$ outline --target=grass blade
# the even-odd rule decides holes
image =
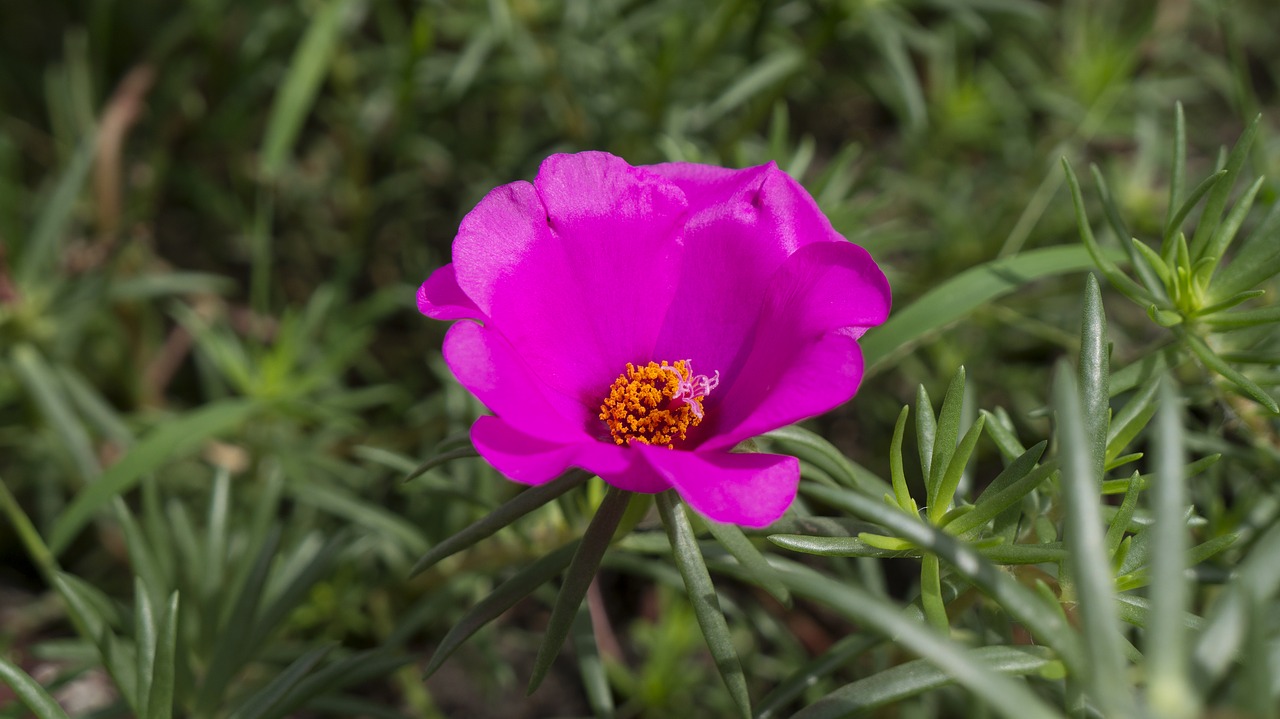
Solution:
[[[1078,180],[1068,161],[1063,157],[1062,163],[1067,179],[1075,211],[1078,229],[1085,251],[1092,261],[1092,265],[1098,269],[1118,291],[1141,305],[1150,305],[1154,299],[1147,290],[1139,285],[1120,270],[1114,259],[1098,245],[1088,218]],[[1117,251],[1115,255],[1124,256]]]
[[[600,719],[608,719],[614,716],[615,710],[612,693],[593,628],[589,609],[585,603],[579,607],[572,629],[572,638],[583,688],[594,716]]]
[[[1107,344],[1106,320],[1097,278],[1091,273],[1086,276],[1086,285],[1083,302],[1081,333],[1081,345],[1079,355],[1079,387],[1085,435],[1093,469],[1100,482],[1105,464],[1108,430],[1110,418],[1109,397],[1109,348]]]
[[[1263,219],[1241,246],[1226,267],[1220,267],[1212,282],[1210,289],[1213,302],[1221,301],[1258,286],[1276,274],[1280,272],[1280,203],[1274,203],[1269,209]]]
[[[524,490],[486,516],[446,539],[428,551],[410,570],[409,577],[415,576],[428,569],[440,561],[492,535],[521,517],[546,504],[583,483],[590,475],[585,472],[574,470],[551,482]]]
[[[138,700],[138,714],[143,717],[149,717],[148,701],[153,678],[156,647],[157,627],[156,618],[148,595],[149,591],[142,580],[135,576],[135,641],[137,666],[136,671],[137,684],[136,693]]]
[[[315,648],[298,658],[267,684],[245,701],[241,708],[231,715],[231,719],[262,719],[270,714],[295,686],[304,679],[319,662],[333,649],[333,644]]]
[[[768,538],[772,543],[787,550],[822,556],[851,557],[892,557],[921,556],[919,549],[912,548],[899,550],[885,549],[870,544],[859,537],[833,536],[816,536],[809,534],[771,534]]]
[[[402,481],[408,482],[437,467],[457,459],[479,457],[478,453],[472,446],[463,446],[440,454],[424,461],[406,474]]]
[[[986,415],[989,419],[986,428],[988,435],[993,441],[1003,458],[1006,465],[1026,452],[1026,448],[1018,437],[1013,423],[1006,410],[998,406],[994,411],[980,410],[980,414]]]
[[[1042,441],[1026,451],[1007,466],[988,486],[974,503],[973,510],[946,525],[950,532],[960,535],[984,525],[1003,511],[1022,499],[1055,471],[1056,464],[1036,467],[1047,445],[1047,441]]]
[[[894,433],[892,437],[890,451],[890,471],[894,497],[899,506],[904,512],[915,511],[914,502],[910,494],[906,481],[902,453],[902,445],[910,406],[903,406],[895,425]]]
[[[42,686],[16,665],[0,656],[0,679],[14,691],[19,701],[39,719],[70,719],[69,715],[64,711]]]
[[[315,482],[304,485],[295,485],[291,493],[294,500],[301,504],[313,506],[343,519],[346,523],[392,539],[408,553],[406,559],[427,551],[429,541],[417,526],[400,515],[385,508],[377,503],[364,501],[351,492],[336,486],[326,486]]]
[[[1261,289],[1253,289],[1238,293],[1232,296],[1227,297],[1221,301],[1202,308],[1196,311],[1192,316],[1199,317],[1204,317],[1223,312],[1250,300],[1264,296],[1267,290]]]
[[[937,495],[932,502],[929,511],[929,519],[936,524],[940,523],[951,505],[965,469],[982,434],[985,423],[985,416],[980,416],[964,436],[955,452],[950,458],[938,488]]]
[[[1161,384],[1155,442],[1156,477],[1151,493],[1154,520],[1150,586],[1151,612],[1144,653],[1148,658],[1148,703],[1162,716],[1171,719],[1189,718],[1199,715],[1197,698],[1189,683],[1184,616],[1190,595],[1185,576],[1188,540],[1183,516],[1187,498],[1185,471],[1185,449],[1179,399],[1170,381]]]
[[[912,61],[903,33],[890,14],[881,12],[870,12],[868,22],[873,29],[870,34],[887,63],[889,74],[897,91],[899,103],[897,109],[903,117],[905,128],[911,133],[917,132],[924,128],[928,120],[928,112],[923,89],[920,84],[919,75]]]
[[[920,603],[927,621],[940,633],[945,636],[949,636],[950,628],[950,620],[947,614],[945,601],[942,595],[940,563],[936,554],[925,554],[922,558],[920,580]]]
[[[277,526],[271,529],[245,579],[213,646],[209,667],[196,699],[195,705],[197,714],[207,715],[217,707],[233,677],[240,668],[245,658],[246,648],[255,638],[241,629],[252,626],[262,599],[269,573],[279,545],[281,529]]]
[[[1201,318],[1203,322],[1211,327],[1216,331],[1228,331],[1238,329],[1247,329],[1280,322],[1280,306],[1272,306],[1211,315]]]
[[[1185,116],[1180,100],[1175,106],[1174,135],[1171,149],[1172,165],[1164,235],[1166,243],[1170,241],[1175,228],[1180,222],[1175,223],[1175,211],[1180,205],[1181,197],[1186,185],[1186,139]],[[1162,255],[1165,248],[1162,244]]]
[[[930,398],[923,385],[919,385],[917,389],[916,408],[916,434],[920,464],[922,475],[926,485],[930,482],[933,457],[935,450],[937,427],[937,421]],[[927,485],[926,490],[926,503],[933,492]]]
[[[262,174],[269,180],[276,180],[291,151],[310,111],[338,43],[342,27],[341,20],[348,3],[344,0],[329,0],[314,13],[306,32],[293,56],[288,70],[275,97],[268,119],[262,147]]]
[[[137,713],[139,704],[137,670],[137,662],[133,644],[123,642],[114,634],[115,630],[126,625],[126,621],[110,598],[94,586],[74,575],[58,571],[50,583],[65,603],[68,614],[81,637],[96,646],[102,666],[106,669],[130,709]]]
[[[574,541],[542,557],[504,582],[466,613],[446,634],[431,657],[424,671],[424,678],[430,677],[459,646],[478,631],[541,586],[552,579],[567,567],[577,550],[579,542]]]
[[[202,445],[206,440],[239,424],[258,408],[255,402],[247,400],[228,400],[211,404],[153,429],[118,462],[105,471],[99,478],[80,492],[55,521],[49,536],[49,546],[55,555],[63,551],[98,510],[138,482],[143,475],[154,471],[171,458],[189,453]]]
[[[65,365],[59,365],[54,368],[67,396],[87,423],[94,427],[105,438],[124,446],[131,444],[134,440],[133,435],[123,418],[92,383],[75,369]]]
[[[897,537],[936,554],[960,574],[989,596],[1012,617],[1026,626],[1033,636],[1056,651],[1065,664],[1074,671],[1083,671],[1083,660],[1079,653],[1076,636],[1059,612],[1046,606],[1036,594],[980,555],[975,549],[961,542],[948,533],[901,512],[876,499],[854,492],[802,483],[801,489],[805,494],[858,517],[881,525]]]
[[[1134,261],[1135,267],[1140,269],[1145,266],[1146,274],[1151,277],[1143,280],[1153,292],[1160,288],[1159,296],[1163,300],[1168,299],[1164,288],[1172,286],[1173,280],[1173,272],[1158,253],[1142,241],[1131,237],[1129,245],[1137,252]]]
[[[949,472],[951,460],[957,449],[965,389],[965,370],[962,365],[957,371],[948,387],[938,417],[936,431],[932,444],[932,453],[926,478],[927,499],[930,517],[934,518],[938,506],[944,506],[950,499],[942,497],[942,487],[945,475]]]
[[[355,654],[327,665],[311,673],[297,683],[277,701],[261,719],[277,719],[294,716],[298,709],[308,702],[319,697],[332,694],[346,687],[390,674],[412,661],[412,657],[388,655],[384,647]]]
[[[50,583],[65,603],[67,611],[82,638],[90,642],[99,643],[103,637],[109,635],[113,629],[124,624],[113,602],[100,590],[76,576],[65,572],[57,572]],[[122,692],[132,693],[133,687],[121,687]]]
[[[695,126],[702,128],[712,125],[726,114],[746,102],[766,92],[769,88],[779,84],[803,68],[805,59],[803,55],[790,49],[784,49],[772,53],[768,56],[761,59],[753,66],[747,69],[713,101],[697,114]]]
[[[99,465],[89,436],[84,425],[74,411],[58,379],[39,352],[31,345],[21,344],[13,348],[11,356],[15,372],[26,387],[45,420],[66,445],[80,475],[81,481],[88,482],[100,473]]]
[[[840,719],[853,716],[935,689],[954,684],[953,678],[927,660],[915,660],[882,671],[839,688],[794,715],[791,719]],[[1020,646],[988,646],[970,650],[974,661],[981,661],[987,668],[1005,675],[1022,675],[1031,674],[1045,668],[1054,661],[1050,652],[1038,647]]]
[[[171,719],[173,713],[176,667],[176,650],[179,602],[179,594],[175,591],[170,597],[158,623],[158,630],[155,636],[155,647],[152,664],[152,671],[145,699],[147,712],[143,719]]]
[[[18,260],[16,275],[20,286],[30,286],[36,284],[41,276],[50,276],[59,242],[65,234],[73,218],[76,202],[87,180],[96,150],[96,131],[88,133],[81,139],[67,167],[44,206],[25,245],[26,249]]]
[[[1167,264],[1171,264],[1176,255],[1176,240],[1182,224],[1187,216],[1203,197],[1219,183],[1227,174],[1226,170],[1219,170],[1202,181],[1191,193],[1180,207],[1170,222],[1166,227],[1161,250],[1161,256]]]
[[[762,554],[738,526],[706,520],[705,524],[712,535],[725,549],[741,563],[752,571],[754,578],[753,583],[761,587],[786,607],[791,607],[791,598],[785,586],[777,578]]]
[[[1144,244],[1133,238],[1123,219],[1100,169],[1096,165],[1091,163],[1090,168],[1105,217],[1112,230],[1128,257],[1129,264],[1137,274],[1141,282],[1154,298],[1167,300],[1166,284],[1167,270],[1162,277],[1158,268],[1163,262],[1158,255]]]
[[[213,596],[224,580],[227,558],[230,491],[231,473],[225,468],[219,468],[216,472],[211,486],[203,551],[203,559],[205,567],[203,574],[204,582],[202,588],[206,596]]]
[[[1120,547],[1137,506],[1137,502],[1143,483],[1139,475],[1136,471],[1129,481],[1121,505],[1117,510],[1105,535],[1104,540],[1107,556],[1114,558]],[[1113,565],[1118,569],[1118,564],[1113,561]]]
[[[530,695],[536,690],[546,675],[564,643],[583,599],[631,499],[631,493],[610,486],[596,513],[587,528],[567,570],[534,664],[527,690]]]
[[[801,667],[758,703],[755,719],[774,719],[778,710],[800,697],[806,689],[816,684],[820,678],[824,677],[839,669],[882,642],[881,638],[865,635],[845,636],[824,653]]]
[[[48,548],[34,524],[10,491],[4,479],[0,476],[0,512],[7,518],[10,530],[16,534],[27,554],[46,582],[52,584],[54,577],[60,570],[56,557]]]
[[[1247,188],[1245,192],[1238,200],[1215,233],[1206,251],[1206,257],[1220,258],[1234,238],[1252,206],[1255,198],[1265,181],[1264,177],[1259,177]]]
[[[802,427],[794,425],[771,431],[762,436],[779,445],[784,452],[814,465],[848,487],[860,488],[871,493],[879,493],[890,491],[891,487],[880,478],[852,462],[842,453],[823,437]]]
[[[160,602],[170,589],[171,583],[154,552],[154,548],[124,501],[118,497],[112,502],[115,513],[125,539],[128,556],[136,577],[141,583],[139,588],[144,591],[151,602]]]
[[[1064,365],[1059,365],[1054,381],[1054,406],[1057,411],[1063,462],[1062,486],[1066,513],[1065,538],[1070,555],[1070,567],[1079,605],[1088,661],[1087,686],[1105,716],[1130,716],[1134,713],[1124,676],[1127,667],[1123,656],[1115,605],[1115,591],[1110,559],[1106,554],[1099,503],[1100,467],[1096,465],[1095,438],[1088,435],[1079,395],[1072,374]]]
[[[1239,174],[1258,129],[1261,115],[1257,115],[1246,128],[1228,156],[1224,169],[1225,174],[1221,180],[1214,185],[1207,198],[1196,229],[1189,246],[1192,260],[1198,260],[1207,256],[1218,257],[1206,254],[1210,247],[1210,241],[1217,233],[1221,224],[1222,216],[1229,194]]]
[[[1004,296],[1033,281],[1044,278],[1092,269],[1097,265],[1087,249],[1077,246],[1067,246],[1027,251],[1016,256],[992,261],[961,273],[931,290],[911,304],[895,312],[884,325],[870,330],[860,341],[868,377],[887,367],[892,360],[905,354],[928,337],[987,303]],[[1115,268],[1115,261],[1125,257],[1119,250],[1098,250],[1100,259]]]
[[[687,595],[694,609],[697,620],[717,668],[741,716],[749,719],[752,715],[746,680],[704,559],[683,506],[672,491],[657,495],[657,505],[670,542],[676,565],[683,579]]]
[[[1160,383],[1157,376],[1151,380],[1134,395],[1116,415],[1109,424],[1105,460],[1109,462],[1117,457],[1137,436],[1145,427],[1155,412],[1154,400]]]
[[[891,639],[897,644],[935,665],[960,685],[977,695],[999,714],[1012,719],[1061,719],[1061,715],[1052,709],[1022,683],[988,668],[986,664],[975,659],[969,650],[927,628],[909,611],[855,585],[837,581],[797,563],[773,558],[772,563],[793,593],[821,603],[872,632]],[[740,566],[715,562],[717,570],[736,575],[745,573]]]
[[[1197,636],[1193,654],[1194,677],[1197,686],[1203,694],[1223,675],[1238,656],[1248,631],[1250,603],[1275,596],[1280,590],[1280,563],[1274,560],[1280,553],[1280,522],[1275,522],[1254,544],[1245,560],[1235,570],[1235,579],[1213,605],[1206,617],[1203,629]]]
[[[340,551],[350,544],[347,531],[340,530],[308,559],[304,567],[282,588],[275,592],[271,601],[257,612],[246,651],[250,652],[263,645],[278,628],[284,626],[289,615],[307,598],[316,584],[329,573]]]
[[[1266,391],[1240,372],[1234,369],[1215,353],[1197,336],[1180,328],[1174,328],[1175,333],[1207,367],[1233,383],[1241,393],[1259,403],[1273,414],[1280,414],[1280,406]]]

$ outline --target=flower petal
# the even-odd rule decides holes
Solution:
[[[449,263],[441,267],[431,274],[418,290],[417,299],[419,311],[426,316],[440,320],[452,320],[467,319],[484,321],[487,317],[461,289],[458,285],[453,265]]]
[[[582,153],[574,155],[553,155],[544,162],[534,184],[514,183],[494,190],[463,220],[452,252],[459,286],[489,318],[487,325],[502,333],[544,383],[588,406],[599,403],[602,394],[628,363],[649,360],[680,271],[681,233],[686,206],[682,191],[662,177],[604,153]]]
[[[601,443],[599,447],[594,448],[589,452],[583,452],[576,460],[579,466],[594,472],[609,484],[624,490],[642,493],[657,493],[668,490],[671,486],[668,481],[637,453],[629,447],[609,446]],[[616,471],[608,471],[597,469],[603,462],[610,459],[608,455],[612,450],[627,461],[626,466]]]
[[[814,241],[843,239],[833,228],[812,197],[798,182],[774,163],[770,162],[763,165],[736,170],[694,163],[668,163],[649,166],[645,168],[666,177],[684,192],[688,201],[690,216],[687,225],[703,231],[702,225],[715,225],[726,219],[734,219],[763,234],[769,243],[760,249],[780,248],[782,259],[800,247]]]
[[[616,445],[592,440],[564,443],[534,437],[519,431],[497,417],[483,416],[474,423],[471,430],[472,441],[478,452],[497,470],[513,480],[530,485],[542,484],[559,476],[570,467],[576,466],[601,476],[605,481],[624,490],[647,493],[663,492],[670,487],[637,453]]]
[[[856,339],[869,327],[882,323],[889,312],[890,293],[887,281],[866,251],[856,245],[841,242],[811,244],[795,252],[779,269],[769,285],[751,340],[752,349],[738,373],[724,377],[717,395],[708,402],[708,414],[714,417],[712,426],[704,429],[707,449],[727,449],[745,439],[832,409],[852,397],[862,379],[862,357]]]
[[[443,353],[446,362],[460,383],[480,400],[489,409],[513,427],[529,435],[563,443],[589,439],[588,428],[594,416],[589,409],[543,385],[524,363],[520,356],[501,334],[471,322],[460,322],[451,327],[444,340]]]
[[[789,255],[812,242],[843,241],[820,211],[813,199],[795,180],[772,164],[738,170],[686,163],[673,163],[651,167],[681,188],[689,199],[690,216],[685,229],[685,247],[679,284],[655,352],[659,358],[692,359],[697,372],[732,374],[744,359],[749,348],[747,340],[757,320],[764,287]]]
[[[859,386],[863,372],[861,351],[854,337],[836,331],[780,352],[756,353],[744,368],[741,382],[736,384],[738,392],[727,392],[720,398],[722,402],[707,410],[716,421],[702,436],[707,438],[699,445],[699,449],[727,451],[743,441],[767,432],[828,411],[852,398]]]
[[[837,329],[849,329],[859,336],[867,329],[885,322],[890,309],[891,294],[887,279],[866,250],[856,244],[841,242],[809,245],[790,256],[770,281],[759,323],[762,328],[788,329],[794,332],[813,333]]]
[[[638,446],[638,450],[660,475],[675,488],[684,500],[698,512],[715,521],[753,527],[766,526],[781,517],[794,500],[799,482],[799,461],[793,457],[767,454],[753,454],[672,450],[660,447]]]
[[[471,439],[478,453],[498,471],[512,480],[529,485],[543,484],[563,474],[571,465],[577,450],[573,444],[563,444],[531,436],[514,429],[507,423],[496,417],[486,415],[478,418],[471,428]]]

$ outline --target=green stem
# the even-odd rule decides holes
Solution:
[[[934,554],[926,554],[922,559],[921,582],[921,600],[924,613],[929,623],[945,635],[950,636],[950,625],[941,591],[939,558]]]
[[[56,558],[42,539],[38,531],[27,515],[22,509],[2,478],[0,478],[0,508],[9,519],[10,523],[46,582],[51,585],[55,574],[61,570]]]

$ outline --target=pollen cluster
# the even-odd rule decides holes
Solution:
[[[616,444],[624,445],[633,441],[651,445],[674,448],[676,441],[686,439],[687,431],[701,422],[703,417],[703,399],[718,382],[718,372],[713,380],[703,376],[693,376],[689,360],[679,360],[673,364],[650,362],[640,368],[628,362],[625,372],[615,380],[601,406],[599,418],[605,422]]]

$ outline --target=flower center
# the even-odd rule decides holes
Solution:
[[[718,370],[712,377],[692,374],[691,360],[678,360],[674,364],[650,362],[640,368],[628,362],[625,372],[615,380],[601,406],[600,419],[606,423],[616,444],[624,445],[633,441],[674,449],[675,440],[685,440],[688,429],[698,425],[703,419],[703,400],[720,383]]]

